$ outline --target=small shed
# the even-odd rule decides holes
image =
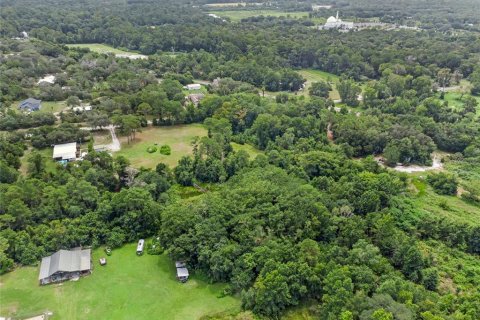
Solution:
[[[199,90],[201,89],[201,85],[199,84],[188,84],[184,87],[188,90]]]
[[[175,264],[176,267],[177,279],[182,282],[186,282],[188,280],[189,274],[188,270],[185,263],[180,261],[177,261]]]
[[[137,255],[142,255],[144,250],[144,239],[140,239],[137,245],[137,249],[136,251]]]

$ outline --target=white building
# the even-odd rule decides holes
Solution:
[[[72,108],[72,111],[77,112],[91,111],[92,110],[92,106],[90,105],[85,105],[83,106],[76,106]]]
[[[349,30],[354,28],[354,24],[353,22],[343,21],[339,18],[339,14],[337,10],[337,14],[336,17],[330,16],[332,17],[329,17],[324,25],[325,26],[319,27],[322,29],[338,29]]]
[[[53,151],[53,159],[59,161],[75,161],[77,157],[78,150],[76,141],[72,143],[70,143],[55,145]]]
[[[199,84],[187,84],[184,88],[188,90],[199,90],[201,89],[201,85]]]

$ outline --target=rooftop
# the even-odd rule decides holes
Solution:
[[[90,270],[91,268],[91,249],[86,249],[84,250],[60,250],[50,256],[46,257],[45,256],[42,260],[40,269],[39,280],[45,279],[58,272],[74,272]]]
[[[72,142],[74,143],[70,143],[55,145],[53,151],[53,158],[56,159],[68,160],[77,158],[76,157],[77,147],[77,142]]]

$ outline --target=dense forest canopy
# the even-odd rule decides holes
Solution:
[[[205,275],[210,281],[228,283],[224,294],[238,297],[247,313],[214,315],[212,319],[282,318],[288,310],[303,310],[314,319],[371,319],[474,320],[480,318],[480,225],[477,220],[480,210],[480,47],[478,1],[279,1],[216,9],[237,11],[274,10],[285,12],[308,11],[307,18],[253,16],[236,22],[207,16],[213,1],[159,0],[129,1],[7,0],[0,2],[0,273],[14,272],[17,267],[37,264],[41,257],[59,250],[82,246],[117,248],[141,238],[151,238],[173,260],[184,260],[193,272]],[[93,148],[99,133],[109,128],[122,137],[122,147],[138,145],[137,134],[192,124],[204,128],[205,134],[183,143],[190,148],[173,167],[158,161],[154,166],[132,165],[131,154],[110,153]],[[339,10],[345,16],[358,19],[377,18],[384,22],[420,26],[416,29],[369,29],[357,31],[317,30],[315,23]],[[87,153],[78,161],[60,164],[50,159],[52,145],[77,141]],[[19,112],[18,102],[29,98],[42,99],[42,111]],[[168,155],[179,151],[157,142],[144,151]],[[141,59],[124,58],[115,51],[148,55]],[[432,172],[399,173],[412,165]],[[193,98],[186,86],[193,83],[202,84]],[[312,11],[312,5],[333,5],[322,11]],[[55,76],[52,83],[39,80],[48,75]]]

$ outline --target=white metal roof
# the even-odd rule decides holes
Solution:
[[[55,159],[60,158],[63,160],[76,159],[77,143],[73,142],[75,143],[70,143],[55,145],[53,151],[53,158]]]
[[[188,277],[189,275],[188,269],[186,268],[177,268],[177,277]]]
[[[201,89],[201,85],[199,84],[187,84],[186,87],[188,90],[197,90]]]
[[[137,252],[142,251],[143,251],[144,245],[144,239],[140,239],[137,245]]]

